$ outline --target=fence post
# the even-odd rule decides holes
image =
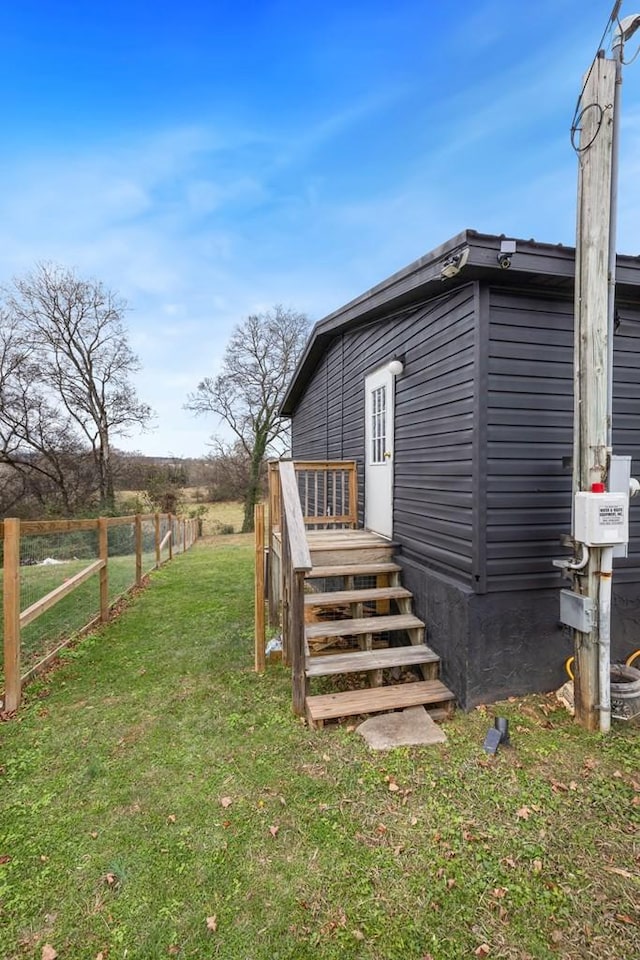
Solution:
[[[168,513],[168,522],[170,534],[168,541],[169,554],[168,559],[171,560],[173,559],[173,542],[174,520],[172,513]]]
[[[265,668],[265,597],[264,558],[265,513],[263,504],[256,504],[254,508],[255,554],[255,672],[263,672]]]
[[[20,638],[20,519],[9,518],[4,520],[4,565],[3,588],[4,632],[4,664],[5,688],[4,711],[9,712],[17,710],[21,699]]]
[[[350,468],[349,475],[349,512],[351,519],[351,525],[356,529],[358,525],[358,503],[357,468],[355,463],[353,463]]]
[[[104,561],[104,565],[99,572],[100,598],[100,618],[101,622],[106,622],[109,617],[108,586],[108,530],[106,517],[99,517],[98,522],[99,558]]]
[[[160,567],[161,561],[161,556],[160,545],[161,541],[160,532],[160,515],[157,511],[154,515],[155,535],[156,570]]]
[[[142,550],[143,546],[142,525],[142,519],[140,514],[135,514],[135,541],[136,563],[136,585],[140,587],[142,580]]]
[[[185,517],[182,522],[182,526],[183,548],[183,552],[187,552],[187,521]]]

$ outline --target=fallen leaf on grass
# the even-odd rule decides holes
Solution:
[[[176,815],[172,814],[171,814],[167,816],[167,821],[171,823],[175,823],[177,818],[176,819]]]
[[[12,858],[8,855],[0,855],[0,865],[6,864],[10,862]]]
[[[273,838],[276,838],[278,834],[279,830],[279,826],[275,825],[271,825],[269,828],[269,832]]]
[[[517,810],[516,814],[518,819],[528,820],[531,814],[531,810],[528,806],[523,806]]]
[[[626,914],[615,914],[615,918],[621,922],[630,925],[637,925],[637,922],[630,915]]]
[[[541,859],[534,859],[532,863],[532,868],[535,873],[540,873],[543,868],[543,863]]]
[[[115,874],[111,873],[107,873],[105,876],[105,881],[108,886],[112,886],[116,885],[117,881]]]
[[[55,960],[58,956],[57,951],[49,944],[45,944],[42,948],[41,960]]]
[[[615,874],[623,877],[629,879],[634,879],[638,875],[622,868],[614,867],[604,867],[604,868],[607,872]]]
[[[220,803],[223,808],[226,809],[231,805],[233,801],[231,797],[225,796],[220,799]]]
[[[501,859],[500,863],[506,867],[515,868],[516,864],[515,860],[511,857],[506,857]]]
[[[492,892],[492,896],[497,899],[501,899],[505,897],[507,893],[507,889],[503,887],[495,887]]]
[[[484,943],[478,946],[474,952],[474,956],[482,958],[487,957],[491,951],[489,944]]]
[[[553,792],[567,792],[570,788],[565,784],[552,778],[550,781],[552,788]]]
[[[400,789],[398,785],[394,781],[390,781],[388,785],[388,788],[390,792],[396,792]]]
[[[356,940],[361,941],[365,939],[365,935],[364,934],[361,930],[357,929],[353,931],[353,935]]]
[[[207,917],[206,922],[207,929],[212,932],[216,932],[218,927],[217,915],[214,915]]]

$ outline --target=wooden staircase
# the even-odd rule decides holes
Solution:
[[[307,684],[318,677],[365,675],[369,685],[339,692],[305,696],[305,709],[309,724],[314,727],[322,726],[327,719],[379,712],[423,704],[435,719],[443,719],[452,713],[454,696],[438,678],[440,657],[425,644],[425,624],[412,613],[412,594],[400,584],[401,567],[393,561],[394,545],[373,534],[360,530],[328,530],[307,533],[312,569],[306,572],[305,613],[305,654],[304,667]],[[395,683],[409,672],[418,671],[423,679]]]

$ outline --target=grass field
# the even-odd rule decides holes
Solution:
[[[182,498],[178,512],[184,516],[197,515],[203,519],[203,535],[208,536],[217,535],[223,532],[230,533],[231,531],[225,528],[233,528],[233,533],[237,533],[241,530],[243,519],[243,504],[238,501],[225,501],[213,503],[204,500],[205,490],[200,487],[189,487],[182,490]],[[139,499],[141,509],[146,510],[152,509],[144,494],[136,491],[120,491],[117,496],[120,503],[130,504]]]
[[[205,536],[219,534],[227,528],[233,528],[233,533],[239,533],[242,527],[243,517],[243,507],[242,503],[229,501],[211,504],[202,504],[206,511],[203,515],[203,532]]]
[[[5,960],[41,960],[48,944],[62,960],[155,960],[165,957],[249,960],[461,960],[486,957],[504,960],[637,960],[640,955],[640,744],[638,727],[616,725],[609,739],[579,730],[551,697],[532,697],[499,705],[499,714],[510,717],[513,746],[489,758],[481,747],[494,710],[478,710],[447,723],[448,744],[373,754],[347,725],[311,732],[290,712],[290,679],[282,666],[270,666],[264,677],[252,673],[252,547],[243,537],[202,542],[151,577],[151,587],[131,600],[120,618],[79,645],[60,668],[30,687],[18,720],[1,724],[0,859],[0,956]]]

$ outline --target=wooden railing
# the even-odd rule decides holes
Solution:
[[[356,528],[358,524],[356,461],[304,461],[282,460],[268,462],[268,518],[265,523],[263,506],[257,508],[255,516],[256,546],[255,617],[255,670],[262,671],[265,665],[264,648],[265,640],[264,601],[267,594],[270,626],[275,628],[282,622],[282,660],[292,668],[293,690],[293,710],[300,715],[304,714],[307,685],[305,669],[304,622],[304,574],[311,569],[311,558],[306,534],[308,529]]]
[[[43,669],[71,639],[66,637],[25,673],[21,671],[22,630],[97,574],[99,581],[98,615],[82,626],[80,630],[108,620],[110,609],[119,597],[109,600],[109,560],[115,561],[116,554],[109,555],[109,528],[130,526],[133,545],[131,556],[135,555],[135,575],[124,591],[142,583],[144,547],[143,524],[153,528],[151,550],[152,566],[160,567],[163,551],[168,549],[168,559],[172,558],[174,551],[187,550],[200,534],[198,520],[157,513],[153,514],[80,520],[40,521],[23,521],[11,518],[0,522],[0,536],[3,542],[3,589],[4,710],[11,713],[20,705],[22,685],[35,673]],[[29,554],[21,555],[21,547],[28,537],[52,538],[56,535],[79,534],[83,532],[97,534],[97,558],[67,577],[53,589],[21,610],[21,566],[38,567],[37,561]],[[78,562],[72,546],[62,550],[67,562]],[[48,550],[53,540],[45,540]]]
[[[305,574],[312,569],[311,559],[294,467],[291,461],[280,462],[281,517],[282,563],[282,623],[283,661],[292,667],[293,711],[298,715],[304,715],[307,686],[305,667],[304,626],[304,592]]]
[[[357,527],[357,474],[355,461],[270,461],[269,466],[269,498],[270,530],[279,530],[281,519],[281,497],[279,479],[279,464],[287,462],[292,463],[304,522],[306,526],[328,528]]]

